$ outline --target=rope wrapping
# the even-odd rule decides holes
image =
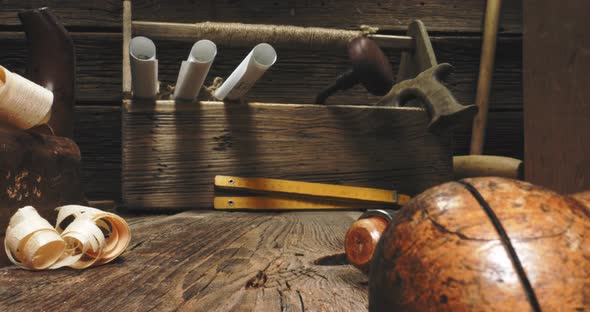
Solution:
[[[143,22],[133,22],[134,33],[140,33],[152,38],[183,39],[189,40],[199,38],[205,38],[211,40],[220,45],[236,46],[251,46],[264,42],[281,47],[291,47],[295,45],[308,48],[322,48],[338,46],[346,46],[350,40],[362,36],[367,36],[377,32],[378,28],[361,25],[360,30],[349,30],[281,25],[246,24],[235,23],[206,22],[191,24]]]

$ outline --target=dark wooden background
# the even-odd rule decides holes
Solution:
[[[289,1],[253,0],[248,1],[232,0],[143,0],[133,2],[133,19],[169,22],[228,21],[250,23],[269,23],[354,29],[363,24],[380,27],[382,33],[403,34],[405,27],[413,19],[422,19],[429,30],[439,62],[451,62],[456,69],[448,84],[462,103],[474,103],[480,52],[482,28],[485,5],[485,0],[400,0],[390,1],[356,0]],[[59,1],[3,0],[0,4],[0,63],[11,70],[23,73],[26,61],[26,50],[24,38],[16,13],[22,9],[50,6],[72,34],[76,46],[78,99],[77,106],[76,140],[81,148],[87,193],[91,199],[120,199],[121,145],[121,5],[121,0],[95,0],[91,1],[63,0]],[[522,91],[522,1],[504,1],[500,27],[485,153],[523,158]],[[305,51],[294,48],[278,50],[279,61],[254,89],[251,95],[252,100],[274,102],[311,103],[316,93],[347,67],[346,51]],[[185,59],[190,49],[190,43],[156,42],[160,64],[160,79],[165,82],[175,81],[180,62]],[[216,76],[227,76],[248,50],[219,46],[219,53],[206,83]],[[333,98],[330,102],[365,104],[373,102],[377,98],[367,96],[360,87]],[[455,154],[467,154],[470,129],[462,129],[455,134]],[[399,51],[386,50],[396,69],[399,62]]]
[[[526,130],[526,159],[525,174],[528,181],[548,187],[566,194],[583,191],[590,189],[590,78],[588,74],[590,70],[590,19],[586,16],[590,9],[590,1],[580,0],[566,2],[527,0],[524,4],[526,14],[524,28],[526,35],[523,43],[524,65],[524,95],[525,103],[524,126]]]

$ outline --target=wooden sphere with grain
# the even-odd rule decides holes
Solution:
[[[483,310],[504,311],[565,311],[588,310],[590,306],[590,199],[590,193],[565,196],[525,182],[501,178],[474,178],[440,185],[422,193],[401,209],[382,235],[372,260],[369,277],[369,310],[374,311],[479,311]]]

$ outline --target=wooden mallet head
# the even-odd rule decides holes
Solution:
[[[460,311],[483,310],[506,311],[540,311],[575,310],[588,306],[585,288],[590,284],[590,245],[588,241],[590,234],[590,192],[565,196],[526,182],[495,177],[465,179],[443,184],[432,188],[415,197],[398,212],[383,233],[375,250],[369,272],[369,311]]]

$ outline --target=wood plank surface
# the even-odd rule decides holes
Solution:
[[[87,196],[91,199],[106,199],[121,200],[121,111],[119,106],[77,106],[76,111],[77,124],[76,124],[75,139],[80,148],[82,157],[82,169],[83,179]],[[491,112],[489,118],[489,137],[486,144],[485,154],[523,158],[523,145],[522,112]],[[466,127],[455,131],[454,137],[454,155],[468,154],[471,130]]]
[[[417,0],[385,1],[360,0],[356,1],[305,1],[301,0],[287,1],[260,0],[256,1],[215,1],[187,3],[181,0],[137,0],[133,2],[134,20],[171,21],[169,17],[174,16],[173,22],[184,22],[189,23],[209,20],[213,21],[253,23],[289,24],[303,26],[312,26],[354,29],[361,25],[370,25],[385,30],[405,31],[405,27],[414,19],[421,19],[435,31],[454,32],[460,31],[469,32],[481,32],[481,23],[486,2],[480,0],[422,1]],[[521,0],[506,2],[501,23],[502,30],[506,32],[520,32],[521,18]]]
[[[76,96],[78,101],[91,102],[116,101],[121,99],[121,70],[122,66],[121,55],[121,34],[111,33],[70,33],[75,44],[76,62]],[[0,32],[0,59],[5,67],[22,75],[25,71],[27,59],[25,35],[21,32]]]
[[[121,0],[95,0],[89,1],[67,0],[3,0],[0,7],[0,25],[7,26],[20,26],[20,21],[18,18],[17,13],[25,9],[32,9],[49,6],[62,23],[69,28],[107,28],[121,29],[121,19],[122,5]]]
[[[133,2],[134,20],[145,20],[177,22],[218,21],[229,22],[289,24],[304,26],[332,27],[352,29],[364,24],[378,27],[384,30],[400,30],[414,19],[421,19],[434,30],[445,32],[481,32],[481,24],[486,1],[478,0],[447,0],[425,1],[413,0],[393,1],[351,0],[305,1],[301,0],[289,1],[260,0],[250,1],[231,1],[137,0]],[[0,9],[0,25],[20,26],[16,13],[22,9],[49,6],[55,10],[56,14],[66,26],[74,29],[85,28],[97,29],[106,28],[121,29],[121,0],[79,1],[3,0]],[[518,34],[521,30],[521,0],[507,1],[502,10],[501,31]]]
[[[120,201],[121,197],[121,109],[117,106],[78,106],[75,111],[76,115],[75,134],[74,139],[79,146],[82,158],[82,180],[86,196],[90,199],[106,199]]]
[[[526,33],[524,40],[524,86],[525,176],[527,180],[564,193],[573,193],[590,189],[590,139],[590,79],[588,75],[590,68],[590,22],[586,13],[590,11],[590,2],[581,0],[562,3],[547,0],[539,1],[525,1]]]
[[[349,265],[343,265],[341,258],[330,265],[313,264],[320,258],[343,253],[343,241],[346,230],[361,213],[357,212],[231,213],[194,211],[166,217],[136,218],[131,225],[133,238],[127,251],[113,263],[81,271],[68,269],[53,271],[31,272],[11,267],[0,269],[0,309],[7,311],[45,310],[144,311],[151,309],[159,311],[325,311],[339,310],[364,312],[367,308],[367,276]]]
[[[521,111],[501,111],[488,114],[487,136],[483,155],[493,155],[517,158],[522,160],[524,156],[523,151],[524,142],[523,125],[523,115]],[[456,130],[453,135],[454,155],[465,155],[469,154],[469,150],[471,138],[471,127],[467,126]]]
[[[277,50],[279,60],[263,77],[250,92],[250,98],[256,101],[269,102],[312,103],[317,93],[348,68],[349,64],[345,50],[315,51],[283,48]],[[90,102],[96,105],[121,100],[122,67],[121,54],[122,45],[120,34],[99,33],[72,33],[76,46],[77,68],[77,98],[82,102]],[[451,76],[447,84],[460,102],[465,104],[474,103],[481,42],[480,37],[433,37],[433,45],[439,62],[449,62],[455,66],[455,72]],[[499,39],[496,67],[490,105],[492,110],[518,109],[522,108],[521,72],[520,67],[522,62],[520,37]],[[180,64],[187,56],[192,44],[188,43],[165,41],[156,41],[159,61],[159,79],[165,84],[175,84]],[[0,58],[4,66],[18,73],[24,72],[26,60],[24,33],[0,33]],[[226,78],[248,52],[249,48],[229,48],[220,46],[218,55],[205,82],[209,86],[215,76]],[[339,93],[329,99],[328,103],[335,102],[343,104],[375,103],[379,98],[368,94],[364,88],[358,86],[351,90]],[[385,49],[396,71],[399,64],[400,51]]]
[[[415,108],[266,104],[251,103],[247,105],[210,102],[176,104],[171,101],[160,101],[155,104],[128,101],[123,114],[123,191],[124,203],[132,207],[159,209],[177,209],[191,207],[212,207],[214,175],[276,178],[389,189],[411,195],[419,193],[429,187],[452,179],[450,136],[435,136],[427,131],[428,118],[425,111]]]

